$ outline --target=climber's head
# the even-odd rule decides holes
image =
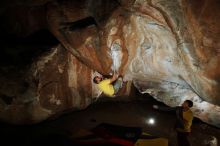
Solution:
[[[93,78],[93,82],[97,84],[101,83],[99,82],[102,81],[102,77],[98,76],[96,76]]]

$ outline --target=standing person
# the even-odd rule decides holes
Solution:
[[[176,113],[176,123],[175,127],[177,134],[177,136],[178,146],[190,146],[190,143],[188,138],[191,131],[192,122],[193,118],[193,113],[190,108],[193,107],[193,102],[190,100],[185,100],[182,105],[183,106],[172,107],[174,108],[168,107],[163,107],[156,105],[153,106],[153,108],[158,110],[165,111],[175,111]]]
[[[113,97],[119,90],[122,86],[122,84],[123,82],[121,77],[118,77],[118,74],[115,74],[114,72],[114,74],[111,78],[103,79],[103,77],[97,76],[94,77],[93,82],[97,84],[99,89],[106,95],[109,96]]]

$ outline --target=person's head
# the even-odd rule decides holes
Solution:
[[[101,83],[99,82],[102,81],[102,77],[98,76],[96,76],[93,78],[93,82],[97,84]]]
[[[190,100],[185,100],[182,105],[184,108],[189,108],[193,107],[193,102]]]

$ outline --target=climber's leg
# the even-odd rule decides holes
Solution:
[[[115,93],[116,95],[117,93],[118,92],[120,88],[122,88],[123,81],[121,77],[119,77],[115,82],[113,85],[113,86]]]

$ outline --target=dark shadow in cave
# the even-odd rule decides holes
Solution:
[[[89,26],[93,25],[97,26],[96,20],[92,17],[88,17],[74,22],[65,23],[61,24],[61,29],[70,31],[74,31],[76,30],[85,28]]]
[[[103,98],[101,98],[96,102],[85,109],[80,111],[71,112],[64,114],[58,118],[54,119],[49,119],[40,123],[32,125],[12,125],[0,122],[0,129],[1,131],[0,136],[2,139],[2,143],[7,143],[8,145],[12,145],[17,144],[26,146],[45,145],[75,145],[79,146],[79,145],[72,136],[76,134],[80,129],[85,129],[89,130],[104,122],[108,122],[110,124],[114,124],[122,126],[135,127],[140,127],[146,132],[155,136],[159,136],[163,135],[168,137],[170,141],[171,140],[175,140],[175,135],[171,135],[174,129],[169,129],[173,126],[174,120],[174,114],[163,112],[159,112],[152,109],[152,104],[156,104],[165,105],[160,103],[150,96],[146,94],[144,95],[137,94],[136,96],[132,97]],[[201,122],[197,121],[193,126],[193,134],[194,142],[198,142],[197,138],[201,137],[200,133],[206,131],[207,134],[212,135],[219,138],[219,134],[218,130],[214,127],[209,126]],[[143,121],[149,117],[153,116],[159,122],[155,125],[158,127],[148,125]],[[117,144],[110,144],[115,146]]]
[[[14,97],[12,97],[5,95],[0,95],[0,100],[1,98],[4,102],[5,103],[8,105],[10,105],[12,102]]]
[[[53,47],[59,43],[59,42],[48,30],[44,29],[41,30],[36,32],[32,34],[27,37],[21,38],[23,37],[18,37],[12,34],[5,33],[1,33],[0,36],[0,44],[1,48],[0,59],[0,76],[1,76],[0,80],[3,85],[1,88],[0,98],[0,102],[4,103],[5,106],[10,105],[17,96],[16,94],[19,93],[23,94],[28,89],[29,85],[25,80],[26,80],[26,74],[29,69],[30,71],[30,66],[34,60],[38,57],[43,53],[48,51]],[[9,95],[8,92],[13,92]]]
[[[59,42],[48,30],[44,29],[42,29],[24,38],[14,36],[16,35],[6,34],[2,34],[0,37],[1,52],[0,57],[0,66],[13,66],[17,67],[18,66],[20,67],[25,66],[31,63],[34,58],[35,58],[44,52],[48,51],[54,46],[58,44]]]

